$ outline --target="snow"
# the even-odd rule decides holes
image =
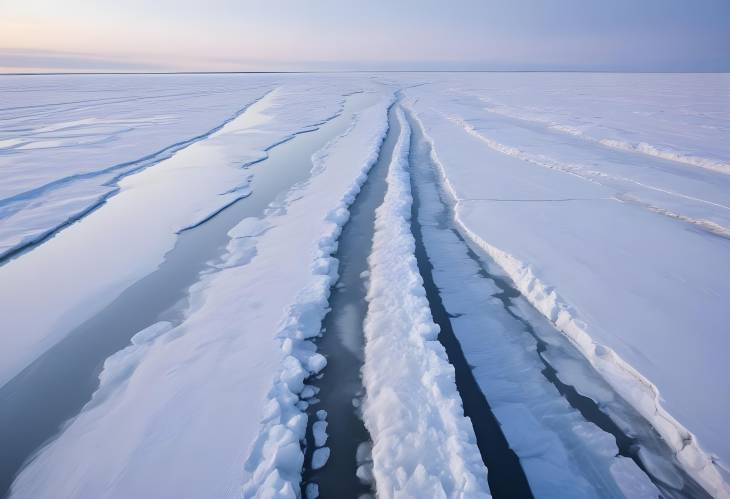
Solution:
[[[154,166],[118,181],[119,192],[95,211],[22,257],[0,266],[0,300],[8,311],[0,315],[0,331],[23,331],[23,334],[0,335],[0,387],[59,340],[70,330],[103,308],[131,284],[153,271],[163,261],[165,253],[174,247],[179,232],[207,218],[232,202],[250,194],[248,182],[262,176],[254,169],[244,168],[265,159],[271,147],[328,119],[340,110],[344,94],[351,88],[347,81],[323,86],[314,93],[306,82],[293,82],[270,92],[241,115],[204,139],[191,144]],[[36,305],[43,302],[43,314],[38,314]],[[44,276],[30,280],[28,276]]]
[[[482,267],[469,255],[467,246],[445,222],[449,217],[437,187],[438,178],[428,159],[429,151],[416,129],[413,134],[418,137],[411,158],[412,174],[418,187],[419,210],[418,218],[428,257],[433,266],[433,276],[446,309],[451,317],[451,325],[474,375],[511,447],[519,458],[532,492],[537,497],[624,497],[624,491],[630,492],[627,497],[658,497],[659,493],[649,479],[633,461],[617,463],[623,457],[616,457],[619,452],[614,437],[584,419],[578,411],[570,406],[554,386],[543,375],[544,365],[540,358],[535,338],[528,332],[525,322],[513,316],[516,310],[508,310],[500,300],[494,298],[501,292],[495,283],[482,276]],[[595,390],[604,388],[586,373],[580,380]],[[554,334],[546,351],[550,352],[558,345]],[[615,468],[623,471],[618,477],[614,472]]]
[[[507,311],[490,301],[498,290],[461,264],[465,256],[453,250],[454,237],[424,230],[427,247],[441,248],[448,273],[434,273],[455,328],[475,375],[537,495],[653,497],[657,491],[633,461],[618,455],[615,440],[576,412],[538,375],[536,339],[516,327],[514,321],[545,322],[551,330],[534,329],[542,341],[556,341],[542,354],[562,381],[599,404],[627,434],[646,429],[621,408],[627,405],[652,424],[684,470],[715,497],[730,497],[730,439],[727,431],[730,269],[730,76],[723,74],[425,74],[394,75],[255,75],[45,76],[0,78],[0,257],[51,234],[42,244],[0,264],[0,387],[131,285],[155,270],[184,233],[237,199],[271,193],[269,209],[244,218],[230,233],[224,256],[212,263],[188,291],[190,300],[181,322],[160,321],[137,333],[127,347],[106,359],[94,397],[17,476],[12,497],[87,497],[190,496],[299,497],[307,410],[318,395],[304,380],[323,371],[328,360],[314,346],[337,274],[337,238],[387,130],[387,109],[398,86],[433,147],[433,160],[451,198],[458,233],[509,278],[533,308]],[[358,448],[357,477],[376,486],[379,497],[488,497],[487,476],[425,297],[409,226],[411,204],[407,123],[398,109],[400,136],[389,172],[387,198],[377,212],[375,244],[364,279],[369,289],[362,413],[373,441]],[[256,167],[274,146],[323,125],[343,121],[350,127],[312,157],[311,177],[301,183],[275,184]],[[638,449],[644,467],[666,484],[681,488],[682,478],[653,447]],[[328,460],[326,411],[317,411],[314,468]],[[341,103],[369,101],[352,122]],[[317,496],[317,484],[309,483],[305,495]]]
[[[406,90],[415,99],[414,108],[434,146],[435,156],[456,205],[456,220],[463,234],[496,261],[535,307],[564,332],[611,386],[657,428],[687,472],[717,497],[730,494],[715,461],[727,470],[730,454],[725,417],[729,404],[725,381],[730,375],[724,358],[729,346],[726,331],[730,317],[726,302],[730,292],[727,239],[676,216],[668,216],[655,208],[655,203],[671,203],[671,212],[693,219],[711,219],[726,228],[729,190],[726,175],[713,170],[605,148],[595,143],[507,118],[473,105],[475,95],[492,95],[495,83],[515,106],[545,97],[539,83],[553,81],[552,92],[562,83],[564,100],[544,98],[552,116],[578,116],[591,123],[591,133],[600,133],[613,126],[616,133],[633,134],[648,143],[670,142],[685,155],[702,154],[727,163],[727,141],[720,138],[730,121],[721,88],[727,84],[727,74],[653,78],[628,75],[578,75],[572,83],[568,76],[523,76],[521,84],[506,88],[518,75],[468,78]],[[634,113],[646,101],[655,113],[634,119]],[[658,112],[668,103],[676,104],[666,116]],[[670,95],[669,101],[651,99],[649,94]],[[571,98],[571,93],[588,94],[589,98]],[[639,203],[622,197],[627,190]]]
[[[575,74],[549,73],[526,75],[504,73],[481,76],[477,75],[457,83],[450,79],[448,84],[464,94],[477,97],[481,102],[480,108],[494,114],[529,122],[554,131],[613,148],[675,161],[691,167],[700,167],[730,175],[730,146],[727,141],[730,76],[726,74]]]
[[[22,77],[0,76],[0,168],[4,173],[0,183],[0,256],[40,237],[84,213],[117,190],[116,183],[121,176],[169,157],[176,151],[204,138],[243,112],[248,106],[279,85],[281,78],[259,76],[243,78],[229,75],[200,75],[183,78],[167,75],[126,76],[116,75],[70,76],[44,75]]]
[[[333,140],[322,154],[316,155],[313,176],[272,208],[266,217],[268,229],[253,237],[248,230],[234,231],[255,246],[255,255],[202,276],[191,290],[191,305],[183,322],[155,339],[129,372],[124,387],[101,399],[98,395],[18,476],[12,490],[13,497],[135,497],[154,490],[157,496],[228,496],[297,497],[303,458],[300,443],[306,431],[306,416],[297,405],[304,378],[323,363],[309,339],[319,334],[321,318],[326,314],[329,289],[337,274],[337,262],[331,257],[349,206],[365,179],[367,170],[375,161],[386,127],[386,110],[393,97],[387,89],[379,97],[376,104],[362,110],[347,134]],[[232,239],[226,260],[237,261],[240,239]],[[267,282],[266,295],[261,293],[261,282]]]
[[[372,253],[369,258],[370,280],[367,297],[368,307],[364,328],[366,341],[363,379],[366,395],[363,405],[363,419],[373,441],[373,472],[378,497],[490,497],[487,476],[469,419],[464,417],[460,398],[455,385],[453,368],[448,362],[445,351],[437,339],[438,328],[433,322],[414,254],[415,243],[409,223],[412,202],[407,161],[410,132],[402,112],[399,108],[397,115],[401,131],[395,148],[387,177],[388,187],[383,204],[377,209]]]

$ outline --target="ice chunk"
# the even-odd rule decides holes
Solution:
[[[328,423],[325,421],[316,421],[313,425],[313,434],[316,446],[320,447],[324,446],[327,440],[328,436],[326,430]]]
[[[330,456],[330,448],[326,447],[322,447],[314,450],[312,458],[312,469],[316,470],[324,467],[328,460]]]

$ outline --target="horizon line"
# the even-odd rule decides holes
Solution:
[[[730,70],[687,71],[675,70],[596,70],[564,69],[550,69],[538,70],[534,69],[476,70],[388,70],[375,70],[308,70],[250,71],[69,71],[47,72],[0,72],[0,76],[35,76],[72,75],[187,75],[220,74],[321,74],[332,73],[339,74],[362,73],[590,73],[613,74],[729,74]]]

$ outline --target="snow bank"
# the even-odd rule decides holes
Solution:
[[[363,409],[364,420],[374,443],[372,452],[375,481],[379,497],[490,497],[487,477],[469,420],[464,417],[460,398],[455,385],[453,368],[448,362],[445,351],[437,339],[438,328],[433,322],[415,257],[415,243],[409,224],[412,200],[407,162],[410,132],[402,112],[399,108],[397,115],[401,130],[387,177],[388,188],[383,204],[377,209],[373,250],[370,259],[370,282],[367,298],[369,305],[364,327],[366,340],[363,378],[366,394]]]
[[[337,274],[337,263],[333,258],[337,237],[348,216],[347,208],[364,182],[368,168],[374,163],[387,126],[386,112],[393,96],[380,94],[376,104],[361,111],[348,133],[330,143],[323,154],[319,154],[311,179],[293,189],[283,201],[273,204],[263,222],[245,218],[233,232],[228,255],[217,270],[211,270],[190,291],[190,308],[183,323],[158,335],[141,350],[135,344],[114,358],[131,362],[108,364],[125,376],[114,376],[116,389],[108,390],[109,371],[102,373],[102,385],[90,404],[22,471],[11,488],[13,497],[139,497],[151,494],[162,497],[298,497],[303,454],[299,443],[305,433],[307,418],[297,405],[305,377],[324,368],[325,359],[315,352],[314,344],[307,339],[318,334],[320,320],[326,312],[329,289]]]

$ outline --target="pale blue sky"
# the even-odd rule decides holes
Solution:
[[[0,0],[0,71],[189,70],[395,70],[444,69],[704,71],[730,71],[730,0],[496,0],[390,0],[351,1],[315,0]]]

